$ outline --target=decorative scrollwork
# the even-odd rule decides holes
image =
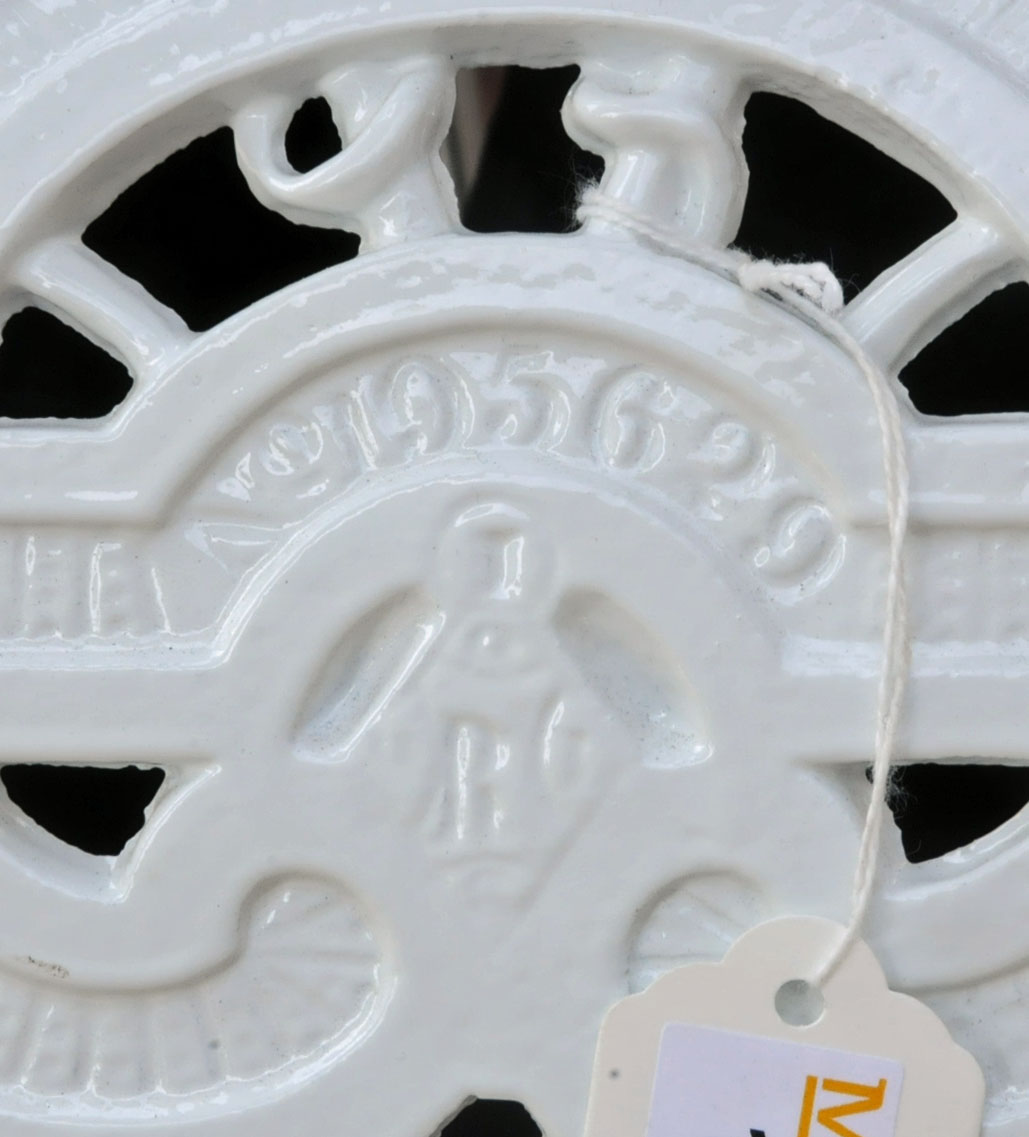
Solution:
[[[259,1092],[289,1081],[303,1081],[327,1061],[339,1060],[362,1032],[371,1029],[389,993],[382,948],[356,899],[342,886],[306,877],[267,882],[245,904],[237,950],[219,966],[165,987],[141,990],[85,988],[60,969],[40,976],[39,969],[6,965],[0,972],[0,1104],[6,1109],[44,1112],[55,1096],[94,1117],[116,1106],[123,1118],[172,1117],[184,1099],[192,1111],[202,1104],[216,1108],[228,1085],[246,1085]],[[36,1040],[33,1046],[23,1044],[27,1033]]]
[[[311,171],[300,175],[287,163],[283,140],[296,104],[289,97],[273,96],[254,102],[238,115],[234,124],[238,160],[252,190],[261,202],[299,223],[355,230],[369,249],[458,229],[453,185],[438,153],[450,124],[454,100],[453,69],[436,57],[416,57],[398,62],[349,65],[323,79],[318,87],[329,102],[346,142],[342,151]]]
[[[741,214],[746,175],[742,154],[729,123],[738,111],[739,88],[722,67],[712,68],[696,60],[678,56],[667,58],[659,67],[650,56],[634,61],[630,55],[618,67],[607,61],[591,61],[573,89],[564,113],[569,132],[584,145],[608,159],[603,191],[655,221],[681,228],[685,235],[718,244],[731,240]]]

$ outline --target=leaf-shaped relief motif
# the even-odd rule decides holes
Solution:
[[[564,595],[555,614],[555,628],[563,649],[575,663],[584,681],[638,746],[645,764],[661,768],[675,768],[704,761],[711,753],[703,722],[699,720],[698,702],[680,662],[660,637],[627,610],[599,592],[575,591]]]
[[[658,892],[641,910],[630,933],[627,964],[628,987],[633,994],[643,990],[665,972],[689,963],[720,961],[737,937],[768,916],[764,897],[752,883],[730,871],[711,871],[677,879]]]
[[[347,630],[325,664],[296,723],[294,750],[301,757],[314,762],[337,762],[345,759],[365,732],[375,725],[429,650],[443,625],[443,614],[421,593],[415,590],[391,595]]]
[[[339,1059],[368,1031],[389,995],[382,950],[354,897],[336,884],[306,878],[282,879],[257,891],[243,909],[238,950],[219,966],[169,986],[152,989],[99,990],[74,986],[74,976],[35,961],[0,971],[0,1114],[84,1117],[95,1111],[108,1119],[151,1119],[188,1108],[190,1115],[233,1108],[298,1085],[329,1063]]]

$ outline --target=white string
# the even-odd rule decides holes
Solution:
[[[854,360],[866,380],[875,408],[882,443],[889,549],[883,640],[883,662],[878,690],[871,796],[860,841],[853,883],[850,918],[844,933],[810,980],[819,987],[833,974],[860,936],[874,890],[887,802],[891,762],[909,666],[908,610],[904,550],[909,510],[909,476],[900,410],[888,379],[837,318],[843,306],[842,287],[824,263],[785,264],[756,260],[737,250],[715,250],[655,224],[593,186],[582,192],[578,214],[580,220],[597,218],[643,238],[665,251],[734,279],[749,292],[767,291],[797,310]]]

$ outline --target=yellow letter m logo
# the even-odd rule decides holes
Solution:
[[[874,1086],[825,1078],[821,1082],[821,1088],[817,1076],[808,1076],[806,1082],[797,1137],[819,1137],[819,1133],[830,1133],[840,1137],[863,1137],[860,1131],[851,1128],[840,1119],[877,1111],[883,1107],[887,1085],[886,1079],[882,1079]],[[818,1108],[819,1087],[826,1094],[843,1096],[846,1100]],[[813,1131],[812,1125],[819,1127]]]

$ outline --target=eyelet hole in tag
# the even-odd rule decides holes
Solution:
[[[815,985],[804,979],[793,979],[781,984],[775,996],[775,1008],[781,1020],[788,1025],[798,1027],[806,1027],[815,1025],[825,1013],[825,998],[821,990]]]

